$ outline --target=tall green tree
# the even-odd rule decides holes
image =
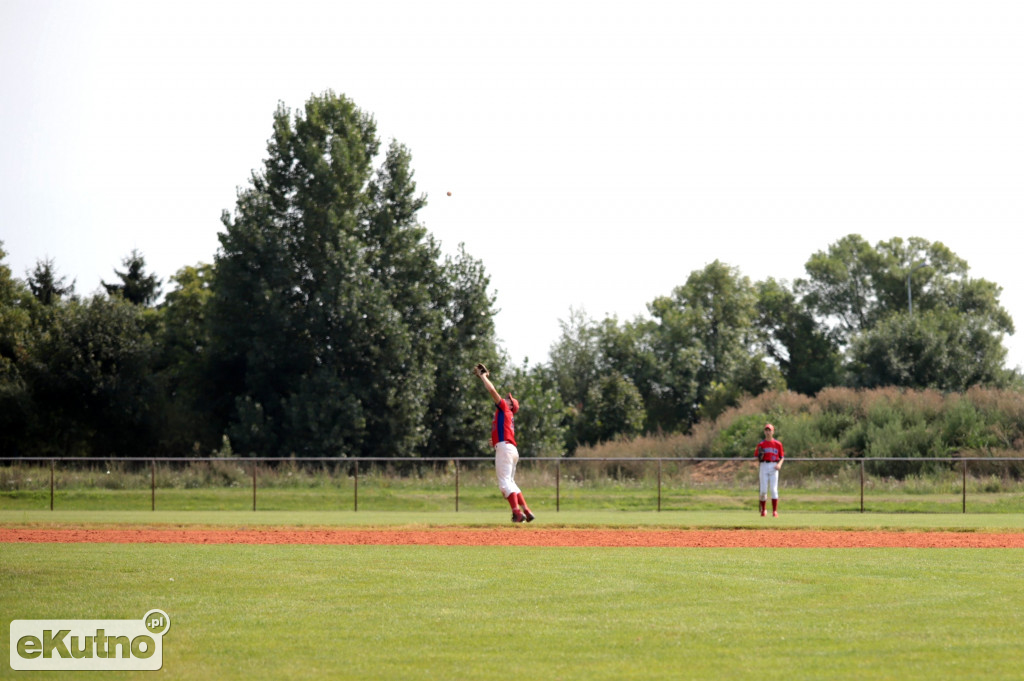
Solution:
[[[557,389],[555,378],[550,368],[540,364],[530,367],[525,362],[522,366],[512,368],[507,386],[519,401],[520,409],[515,418],[517,444],[520,454],[525,457],[559,457],[566,453],[571,424],[571,412],[564,403]],[[489,406],[489,414],[493,414],[493,407]]]
[[[489,435],[493,406],[469,368],[480,362],[501,374],[505,362],[500,358],[494,339],[494,297],[490,290],[490,282],[482,262],[471,257],[460,244],[458,254],[444,258],[446,285],[438,302],[443,312],[442,328],[434,346],[438,351],[434,359],[436,375],[426,414],[426,420],[430,433],[423,450],[426,457],[471,456],[489,452]]]
[[[439,345],[445,320],[444,301],[450,294],[438,243],[418,221],[418,213],[426,204],[426,197],[417,193],[409,149],[393,140],[368,187],[368,207],[361,221],[364,226],[365,255],[370,278],[381,286],[388,307],[397,317],[398,322],[377,347],[391,352],[391,359],[377,369],[387,373],[378,390],[371,392],[366,403],[372,413],[368,421],[369,435],[378,455],[410,455],[421,452],[432,435],[427,415],[438,377]]]
[[[265,455],[410,456],[427,450],[442,401],[436,390],[440,382],[465,381],[465,366],[457,380],[448,359],[459,354],[450,346],[452,313],[463,303],[473,307],[468,318],[482,334],[479,346],[493,341],[491,328],[475,319],[492,311],[477,295],[479,280],[460,290],[439,260],[439,248],[416,218],[426,200],[415,189],[408,150],[393,142],[377,168],[373,167],[379,148],[374,120],[346,98],[329,92],[310,98],[301,112],[278,107],[264,167],[238,196],[234,217],[225,214],[210,304],[210,378],[218,396],[214,411],[223,420],[235,451]],[[463,416],[442,413],[449,427]]]
[[[33,295],[42,305],[47,306],[53,305],[66,297],[74,295],[74,280],[70,284],[66,284],[66,277],[58,276],[53,258],[46,259],[37,261],[35,268],[28,278],[28,283]]]
[[[30,315],[32,304],[32,297],[24,283],[13,276],[11,270],[4,262],[7,255],[0,240],[0,367],[13,367],[24,349],[32,321]]]
[[[932,309],[914,313],[902,312],[892,314],[853,339],[850,351],[850,384],[856,387],[872,388],[886,386],[935,389],[954,392],[964,392],[973,386],[1006,387],[1012,383],[1012,374],[1003,368],[1006,351],[980,318],[945,310]]]
[[[684,285],[677,287],[671,295],[656,299],[648,306],[655,323],[651,330],[651,345],[659,358],[673,406],[671,430],[686,429],[698,419],[700,407],[715,385],[736,386],[726,394],[755,394],[780,385],[781,377],[767,366],[758,347],[759,335],[755,327],[757,294],[751,282],[736,269],[716,260],[701,270],[692,272]]]
[[[101,282],[108,294],[112,296],[118,296],[133,304],[148,307],[157,301],[162,289],[162,283],[156,275],[145,273],[145,259],[141,253],[134,249],[121,263],[126,269],[122,271],[114,270],[121,283],[110,284]]]
[[[160,451],[169,456],[204,455],[214,450],[221,442],[220,426],[209,415],[211,406],[205,384],[209,344],[209,326],[206,322],[214,272],[211,264],[182,267],[169,279],[173,287],[159,307],[159,333],[157,337],[157,356],[154,371],[163,398],[159,439]]]
[[[842,356],[837,343],[823,324],[819,324],[810,310],[782,283],[770,278],[757,284],[757,329],[762,335],[762,341],[766,354],[778,364],[789,390],[812,396],[825,387],[841,384],[843,376],[842,367]]]
[[[582,427],[580,440],[582,444],[594,444],[619,437],[632,437],[642,432],[645,419],[643,398],[631,380],[616,371],[601,376],[591,387],[581,417]]]
[[[676,416],[678,403],[676,397],[683,392],[693,394],[688,388],[693,385],[685,380],[678,382],[673,379],[681,375],[674,370],[687,366],[687,359],[694,373],[681,372],[684,377],[695,375],[696,355],[683,349],[680,354],[671,356],[671,361],[666,365],[663,361],[666,357],[657,355],[655,349],[659,345],[654,341],[659,328],[651,320],[639,319],[622,323],[613,317],[604,320],[597,328],[597,334],[602,374],[617,373],[629,379],[643,399],[645,420],[644,429],[651,432],[674,429],[679,425]]]
[[[813,312],[835,329],[837,338],[845,344],[852,335],[873,323],[878,303],[872,275],[879,267],[879,255],[862,236],[851,234],[830,245],[827,251],[814,253],[804,266],[809,277],[794,282],[796,292]]]
[[[808,278],[795,281],[795,291],[810,310],[833,331],[840,348],[846,349],[850,385],[899,385],[909,387],[924,387],[941,383],[935,373],[947,373],[949,384],[962,384],[963,379],[988,384],[1004,380],[996,369],[1005,359],[1002,337],[1014,332],[1013,320],[998,300],[1002,289],[990,281],[970,277],[968,264],[942,244],[916,237],[883,241],[873,247],[858,235],[848,235],[825,251],[814,254],[806,265]],[[930,349],[943,342],[956,342],[971,351],[959,353],[953,347],[941,353],[942,360]],[[954,354],[962,366],[951,366]]]
[[[601,362],[597,324],[586,314],[585,310],[570,308],[568,319],[559,321],[561,332],[559,337],[551,347],[549,353],[551,368],[562,399],[569,405],[577,409],[582,408],[591,385],[597,378],[601,369]]]
[[[589,317],[583,309],[570,309],[568,319],[560,320],[561,334],[550,350],[549,374],[563,402],[568,408],[570,430],[567,434],[566,443],[570,452],[575,451],[576,445],[587,441],[591,436],[584,414],[588,401],[592,395],[591,390],[608,366],[600,344],[601,326]]]
[[[372,280],[360,238],[360,221],[368,202],[366,191],[378,145],[374,121],[347,99],[329,94],[311,99],[295,117],[283,105],[278,107],[263,171],[253,175],[250,187],[239,192],[234,217],[224,214],[211,303],[211,377],[219,393],[218,410],[237,452],[265,455],[354,455],[362,451],[367,432],[365,404],[376,378],[376,341],[391,337],[399,320],[390,315],[381,283]]]
[[[806,264],[807,277],[794,282],[794,291],[817,316],[835,328],[838,340],[844,345],[859,332],[869,329],[884,318],[895,312],[908,311],[912,302],[915,311],[934,310],[951,310],[958,313],[985,316],[994,332],[1012,333],[1012,320],[998,302],[999,287],[987,281],[970,277],[968,264],[940,242],[931,242],[918,237],[882,241],[873,247],[859,235],[851,234],[830,245],[827,251],[814,253]]]
[[[33,334],[33,324],[31,312],[34,300],[24,283],[12,276],[11,270],[4,262],[7,255],[0,240],[0,450],[14,454],[23,451],[25,438],[34,410],[32,406],[23,373]]]
[[[95,296],[85,301],[74,300],[58,306],[46,319],[47,329],[37,333],[24,373],[37,411],[35,421],[38,429],[33,438],[33,447],[39,455],[144,456],[152,453],[157,392],[151,369],[154,347],[143,311],[135,305],[121,299]]]

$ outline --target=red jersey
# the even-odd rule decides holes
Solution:
[[[776,462],[781,461],[784,457],[784,451],[782,443],[775,439],[766,439],[759,443],[755,450],[755,455],[759,461],[768,462]]]
[[[514,446],[516,445],[515,438],[514,417],[510,406],[507,400],[503,398],[497,403],[492,428],[492,446],[496,445],[500,442],[506,442]]]

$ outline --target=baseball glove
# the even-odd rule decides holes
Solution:
[[[489,372],[484,364],[478,363],[474,368],[474,374],[479,377],[487,376]]]

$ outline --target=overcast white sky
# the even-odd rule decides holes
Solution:
[[[418,188],[429,196],[420,218],[450,254],[462,243],[483,262],[498,296],[497,332],[514,361],[543,362],[571,308],[630,320],[714,259],[737,267],[753,280],[800,278],[808,257],[852,232],[874,243],[899,236],[941,241],[970,264],[971,274],[1003,286],[1002,302],[1020,328],[1024,326],[1024,237],[1024,3],[1012,1],[741,0],[495,3],[421,0],[345,2],[184,2],[0,0],[0,234],[14,275],[24,277],[38,259],[51,258],[83,295],[96,291],[133,248],[143,253],[150,270],[165,280],[182,266],[214,260],[222,209],[233,210],[236,191],[262,162],[277,102],[299,109],[311,94],[333,89],[375,116],[383,141],[395,138],[411,149]],[[1024,328],[1007,340],[1010,366],[1024,365]]]

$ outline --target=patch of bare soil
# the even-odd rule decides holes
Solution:
[[[0,543],[48,542],[53,543],[147,543],[321,545],[392,545],[604,547],[835,548],[1024,548],[1024,533],[886,531],[754,530],[590,529],[549,529],[530,527],[459,529],[444,528],[428,529],[239,529],[38,529],[0,528]]]
[[[733,483],[740,472],[745,469],[749,471],[756,471],[756,463],[752,458],[748,460],[718,461],[695,462],[689,470],[691,483],[699,484]]]

